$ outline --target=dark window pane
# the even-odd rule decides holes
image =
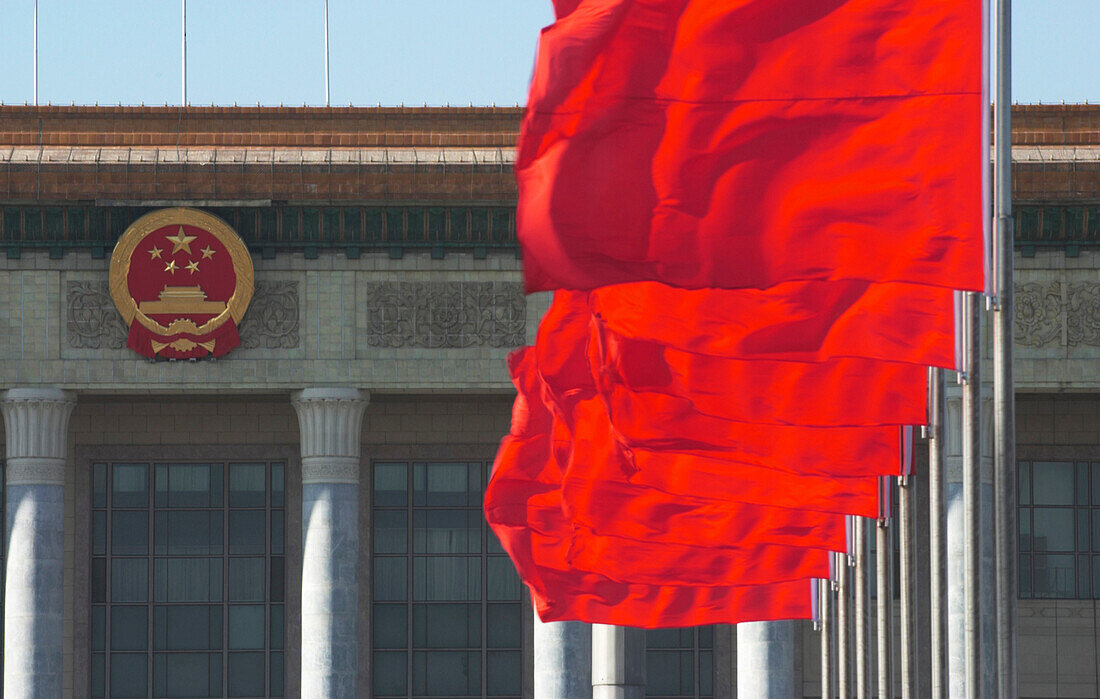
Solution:
[[[521,647],[522,621],[522,606],[511,604],[489,604],[487,608],[486,630],[487,636],[487,648],[517,648]]]
[[[1031,466],[1029,462],[1019,462],[1019,469],[1018,497],[1020,504],[1026,505],[1030,504]]]
[[[168,507],[221,507],[221,470],[220,465],[213,467],[207,464],[172,464],[168,470],[169,490]]]
[[[416,510],[414,514],[414,553],[479,553],[481,548],[481,525],[483,514],[479,511],[457,510]]]
[[[481,599],[481,559],[471,557],[439,557],[414,557],[413,562],[413,579],[414,601],[475,601]]]
[[[413,652],[413,691],[414,695],[433,696],[461,696],[471,694],[480,694],[481,688],[479,653],[435,651],[436,652]]]
[[[266,513],[262,511],[229,511],[229,554],[264,554],[266,549]]]
[[[1032,545],[1031,540],[1031,508],[1021,508],[1018,514],[1018,522],[1020,542],[1020,550],[1025,551],[1030,550]]]
[[[229,464],[229,507],[263,507],[266,503],[266,465],[261,464]]]
[[[1091,524],[1088,509],[1081,508],[1076,511],[1077,525],[1077,534],[1076,551],[1090,551],[1090,538]]]
[[[700,693],[704,696],[710,696],[714,694],[713,683],[714,672],[713,665],[713,652],[709,651],[700,651],[699,665],[700,675]]]
[[[155,553],[174,555],[208,555],[221,553],[223,534],[222,529],[223,515],[222,511],[167,511],[155,513]]]
[[[1019,571],[1020,575],[1018,583],[1019,589],[1019,594],[1021,598],[1031,598],[1033,594],[1031,583],[1031,575],[1032,571],[1031,560],[1031,556],[1026,554],[1019,557]],[[1095,558],[1100,559],[1100,557]]]
[[[271,557],[270,601],[277,602],[281,602],[285,600],[285,559],[281,557]]]
[[[1033,504],[1038,505],[1072,505],[1074,501],[1073,463],[1069,462],[1033,462]]]
[[[374,513],[374,529],[372,533],[375,553],[407,553],[407,513],[403,510],[379,510]]]
[[[282,649],[284,646],[284,607],[281,605],[270,605],[270,625],[269,640],[270,648],[275,649]]]
[[[1091,566],[1090,556],[1078,556],[1077,575],[1078,573],[1077,590],[1078,592],[1077,597],[1081,599],[1087,599],[1091,598],[1091,584],[1090,580]]]
[[[156,559],[154,565],[155,600],[159,602],[209,602],[222,601],[222,558],[176,558],[174,559]]]
[[[96,699],[105,697],[105,672],[106,662],[105,655],[101,653],[92,654],[91,667],[91,696]]]
[[[285,468],[282,463],[276,463],[271,465],[270,469],[271,473],[271,506],[277,508],[282,508],[285,504],[285,491],[284,478]]]
[[[221,697],[221,655],[201,653],[177,653],[175,654],[154,654],[154,696],[163,697]]]
[[[497,695],[508,694],[517,695],[521,694],[522,662],[522,654],[518,651],[491,651],[486,654],[486,688],[489,695]]]
[[[117,558],[112,560],[111,602],[148,602],[148,559],[144,558],[133,559]]]
[[[1033,578],[1034,594],[1036,598],[1073,598],[1076,581],[1076,575],[1073,555],[1033,555],[1034,569]]]
[[[93,526],[93,540],[92,551],[93,555],[106,555],[106,512],[102,511],[97,511],[92,514]]]
[[[506,557],[489,557],[486,562],[487,572],[486,599],[491,600],[520,600],[522,593],[522,584],[511,560]]]
[[[280,652],[272,652],[270,655],[270,688],[269,692],[271,697],[283,697],[284,693],[285,678],[284,661],[284,654]]]
[[[115,464],[112,469],[112,507],[148,507],[148,464]]]
[[[111,540],[111,550],[113,555],[148,555],[148,511],[116,511],[112,513]]]
[[[112,697],[122,698],[143,697],[148,695],[147,678],[147,659],[145,654],[116,654],[111,654],[110,693]]]
[[[271,554],[284,554],[284,512],[281,510],[273,510],[271,513]]]
[[[107,506],[107,466],[103,463],[97,463],[93,465],[93,475],[92,479],[93,483],[93,508],[103,508]]]
[[[407,645],[407,605],[377,604],[373,608],[374,612],[372,621],[373,647],[379,649],[404,649]]]
[[[699,648],[713,648],[713,626],[704,626],[699,628]]]
[[[1033,544],[1036,551],[1074,551],[1074,513],[1072,509],[1066,508],[1041,508],[1035,507],[1033,511]]]
[[[406,696],[407,690],[406,652],[374,652],[373,657],[373,678],[374,692],[376,696]]]
[[[153,503],[156,508],[168,507],[169,499],[169,489],[168,468],[168,464],[158,464],[154,466],[154,490]],[[154,694],[159,690],[155,679],[154,680]],[[154,668],[154,674],[158,670]]]
[[[373,506],[378,507],[404,507],[407,503],[407,465],[400,463],[379,463],[374,465],[373,494]]]
[[[413,610],[413,647],[418,648],[468,648],[480,646],[481,612],[479,605],[448,604],[437,604],[433,605],[414,605]]]
[[[647,649],[656,649],[683,648],[682,629],[653,629],[645,631],[646,637],[646,645]]]
[[[228,696],[235,697],[262,696],[265,691],[265,665],[263,653],[229,653],[227,680],[228,688]]]
[[[106,648],[106,607],[97,605],[92,607],[91,622],[91,647],[93,651],[104,651]]]
[[[1100,506],[1100,462],[1095,462],[1091,464],[1092,479],[1091,477],[1092,506]]]
[[[106,602],[107,587],[106,578],[106,559],[97,558],[92,560],[92,567],[91,571],[92,577],[92,602]]]
[[[373,596],[376,601],[401,601],[407,598],[407,561],[403,558],[375,558],[373,568],[373,578],[372,582]]]
[[[222,647],[222,606],[192,606],[154,606],[154,650],[216,650]]]
[[[1075,489],[1075,500],[1077,505],[1088,505],[1090,496],[1089,479],[1089,463],[1076,463],[1077,479]]]
[[[265,609],[263,605],[230,605],[229,610],[228,646],[230,650],[264,649],[265,627]]]
[[[656,696],[673,696],[680,695],[683,669],[681,666],[682,652],[677,650],[647,650],[646,655],[646,676],[647,680],[646,691],[647,695]]]
[[[414,505],[439,506],[467,506],[471,504],[471,497],[468,493],[469,489],[469,472],[468,465],[464,463],[415,463],[413,473],[414,495]]]
[[[148,606],[112,606],[111,611],[110,646],[112,650],[143,650],[147,648],[148,642]],[[112,678],[115,670],[112,669]]]
[[[266,578],[265,573],[265,562],[263,558],[234,558],[229,560],[229,601],[234,602],[260,601],[264,600]]]

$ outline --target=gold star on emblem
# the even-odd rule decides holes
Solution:
[[[172,255],[182,250],[188,254],[191,254],[190,244],[198,236],[186,236],[181,225],[179,229],[176,237],[166,236],[167,240],[173,243]]]
[[[162,250],[157,247],[153,247],[149,252],[151,259],[161,259]]]
[[[209,259],[214,255],[215,251],[208,246],[201,249],[202,255],[202,259]]]
[[[175,270],[177,269],[175,261],[171,260],[166,266],[164,271],[170,273],[174,274]]]
[[[192,261],[186,265],[186,269],[192,274],[199,271],[198,261]]]

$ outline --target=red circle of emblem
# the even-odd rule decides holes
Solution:
[[[146,357],[177,359],[221,356],[240,344],[237,328],[253,294],[254,273],[251,258],[244,243],[226,223],[215,216],[194,209],[174,208],[153,212],[138,219],[120,237],[111,259],[110,286],[113,301],[130,328],[127,346]]]

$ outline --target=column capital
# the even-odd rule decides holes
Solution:
[[[75,395],[56,388],[12,388],[0,394],[0,410],[4,417],[7,462],[5,475],[8,485],[63,485],[69,418],[76,404]]]
[[[303,483],[358,483],[362,418],[369,401],[369,392],[355,388],[333,387],[329,388],[309,388],[294,392],[290,398],[299,419]]]

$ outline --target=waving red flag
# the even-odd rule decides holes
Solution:
[[[764,288],[787,281],[860,279],[982,290],[984,209],[982,184],[985,159],[981,4],[970,0],[738,0],[562,0],[556,23],[543,31],[515,166],[520,194],[517,218],[528,290],[589,289],[620,282],[650,280],[688,288]]]
[[[903,283],[877,283],[850,280],[834,282],[789,282],[766,289],[687,290],[652,282],[612,285],[591,291],[588,303],[610,330],[629,338],[652,341],[690,352],[741,359],[762,359],[813,362],[845,357],[856,357],[955,368],[953,291],[945,288]]]

